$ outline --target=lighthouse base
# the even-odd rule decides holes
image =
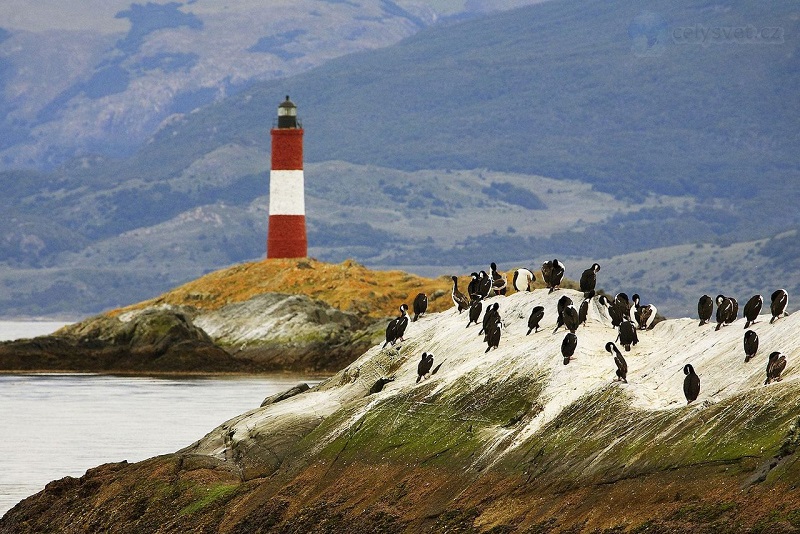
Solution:
[[[267,259],[280,258],[302,258],[308,256],[305,217],[304,215],[270,215],[268,225],[267,254]]]

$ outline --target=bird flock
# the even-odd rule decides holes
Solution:
[[[627,383],[628,365],[616,342],[627,352],[639,342],[638,333],[652,329],[658,321],[656,307],[652,304],[642,304],[638,294],[617,293],[612,299],[605,295],[597,295],[596,286],[600,265],[595,263],[582,272],[579,283],[583,298],[577,309],[570,296],[564,295],[558,300],[556,308],[557,322],[552,334],[556,334],[562,327],[567,331],[561,344],[561,355],[565,366],[573,359],[578,343],[577,330],[586,323],[590,301],[596,297],[601,309],[605,310],[618,336],[605,344],[605,350],[611,354],[616,368],[614,381]],[[489,271],[472,272],[465,294],[458,288],[458,276],[452,276],[451,298],[458,313],[467,312],[468,320],[465,328],[481,325],[478,334],[487,345],[485,352],[498,348],[505,324],[501,316],[499,302],[489,303],[484,312],[484,301],[491,296],[506,295],[508,287],[506,275],[498,270],[496,264],[492,261]],[[702,295],[698,302],[699,327],[710,323],[716,303],[716,332],[737,320],[739,306],[735,298],[719,294],[714,300],[708,295]],[[759,341],[757,333],[749,328],[758,320],[764,301],[762,295],[755,295],[747,301],[743,311],[746,322],[743,343],[746,363],[754,358],[758,350]],[[553,259],[543,263],[541,269],[542,279],[548,292],[552,293],[559,290],[566,271],[563,261]],[[407,304],[401,304],[399,316],[392,319],[387,326],[384,347],[401,342],[409,321]],[[684,375],[683,390],[688,404],[695,401],[700,393],[700,378],[691,364],[687,362],[683,368]],[[781,380],[781,375],[786,366],[786,357],[779,351],[773,351],[768,356],[765,385]],[[533,291],[536,277],[532,269],[515,269],[511,278],[511,285],[516,292]],[[771,294],[771,324],[787,315],[788,293],[783,289],[778,289]],[[423,351],[417,369],[417,383],[435,374],[441,366],[441,362],[434,368],[434,354]],[[543,306],[537,305],[531,310],[527,323],[527,335],[538,333],[546,311]],[[427,312],[428,299],[424,293],[418,293],[413,302],[413,322]],[[383,383],[376,390],[382,389]]]

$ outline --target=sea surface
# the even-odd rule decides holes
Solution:
[[[27,338],[31,338],[52,333],[62,327],[72,323],[64,321],[51,321],[47,320],[37,321],[16,321],[0,320],[0,341],[6,341]]]
[[[258,407],[265,398],[302,382],[314,385],[321,379],[284,376],[176,378],[123,377],[89,374],[0,374],[0,423],[3,433],[0,443],[0,517],[22,499],[39,491],[50,481],[68,476],[79,477],[88,469],[104,463],[126,460],[132,462],[175,451],[191,444],[228,419]]]

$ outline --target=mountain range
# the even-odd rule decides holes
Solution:
[[[686,0],[605,3],[556,0],[492,14],[479,5],[436,18],[436,11],[400,2],[314,2],[293,4],[300,16],[271,17],[255,5],[225,15],[199,2],[121,6],[116,16],[131,23],[127,33],[102,33],[105,44],[82,56],[95,69],[28,106],[41,122],[19,119],[22,107],[6,109],[2,208],[6,220],[0,241],[0,302],[6,315],[79,315],[142,300],[213,269],[264,256],[268,198],[269,132],[277,105],[287,93],[297,102],[305,130],[307,205],[311,255],[331,262],[350,257],[371,266],[399,267],[429,275],[486,269],[490,261],[535,267],[553,255],[568,259],[572,277],[601,257],[610,291],[638,288],[664,303],[659,309],[683,314],[701,293],[767,293],[777,285],[800,291],[791,278],[800,263],[795,237],[800,217],[792,207],[800,197],[798,9],[794,2],[774,2],[766,10],[757,2],[741,0],[724,5]],[[234,75],[243,59],[210,41],[192,37],[231,20],[255,14],[271,21],[230,38],[249,40],[250,55],[278,57],[284,68]],[[7,30],[1,33],[3,88],[22,87],[10,48],[39,33]],[[217,81],[227,79],[227,90],[167,81],[202,69],[212,49]],[[123,98],[130,111],[150,106],[168,109],[167,115],[134,121],[127,111],[113,114],[77,102],[108,103]],[[325,41],[315,32],[349,27],[334,16],[353,25]],[[103,117],[124,126],[118,131],[97,130]],[[58,143],[44,131],[53,127],[74,143]],[[172,82],[170,100],[162,106],[156,95]],[[629,257],[645,253],[645,263],[635,269]],[[718,250],[738,253],[715,265]]]

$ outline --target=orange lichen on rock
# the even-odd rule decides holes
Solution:
[[[396,270],[384,271],[369,269],[351,260],[336,264],[322,262],[309,258],[297,259],[272,259],[241,264],[210,273],[167,292],[156,298],[111,312],[114,316],[125,311],[163,304],[190,306],[204,310],[214,310],[228,304],[246,301],[258,295],[269,292],[306,295],[325,302],[331,306],[341,310],[361,313],[376,318],[396,314],[400,304],[405,303],[410,306],[417,293],[422,292],[428,295],[430,312],[442,311],[453,305],[449,297],[451,283],[449,277],[427,278]]]

